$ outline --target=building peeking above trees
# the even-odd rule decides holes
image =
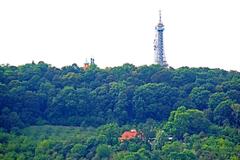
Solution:
[[[90,58],[90,65],[89,63],[87,59],[86,60],[83,67],[85,69],[83,70],[87,70],[90,66],[91,65],[94,65],[95,63],[95,59],[94,58]]]

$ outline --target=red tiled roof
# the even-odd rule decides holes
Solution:
[[[121,142],[125,140],[129,140],[138,136],[139,133],[135,130],[130,130],[132,131],[125,131],[121,136],[119,139]]]

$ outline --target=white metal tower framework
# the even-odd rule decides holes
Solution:
[[[155,63],[159,64],[164,67],[167,67],[168,66],[165,55],[164,50],[163,40],[163,36],[164,26],[161,19],[161,11],[159,11],[159,22],[157,26],[155,27],[156,33],[155,39],[154,41],[154,45],[155,59]]]

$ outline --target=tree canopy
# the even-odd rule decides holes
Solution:
[[[101,69],[95,64],[85,70],[75,64],[61,68],[57,68],[42,62],[18,66],[0,65],[0,159],[32,159],[36,160],[53,159],[129,159],[177,160],[198,159],[204,160],[211,159],[228,159],[235,160],[239,159],[240,143],[240,73],[235,71],[227,71],[219,69],[182,67],[177,69],[171,68],[165,68],[158,65],[142,66],[137,67],[131,64],[126,64],[116,67]],[[118,139],[125,130],[138,129],[143,138],[135,138],[121,143]]]

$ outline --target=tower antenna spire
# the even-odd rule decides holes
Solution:
[[[162,24],[161,11],[160,9],[159,12],[159,23]]]

